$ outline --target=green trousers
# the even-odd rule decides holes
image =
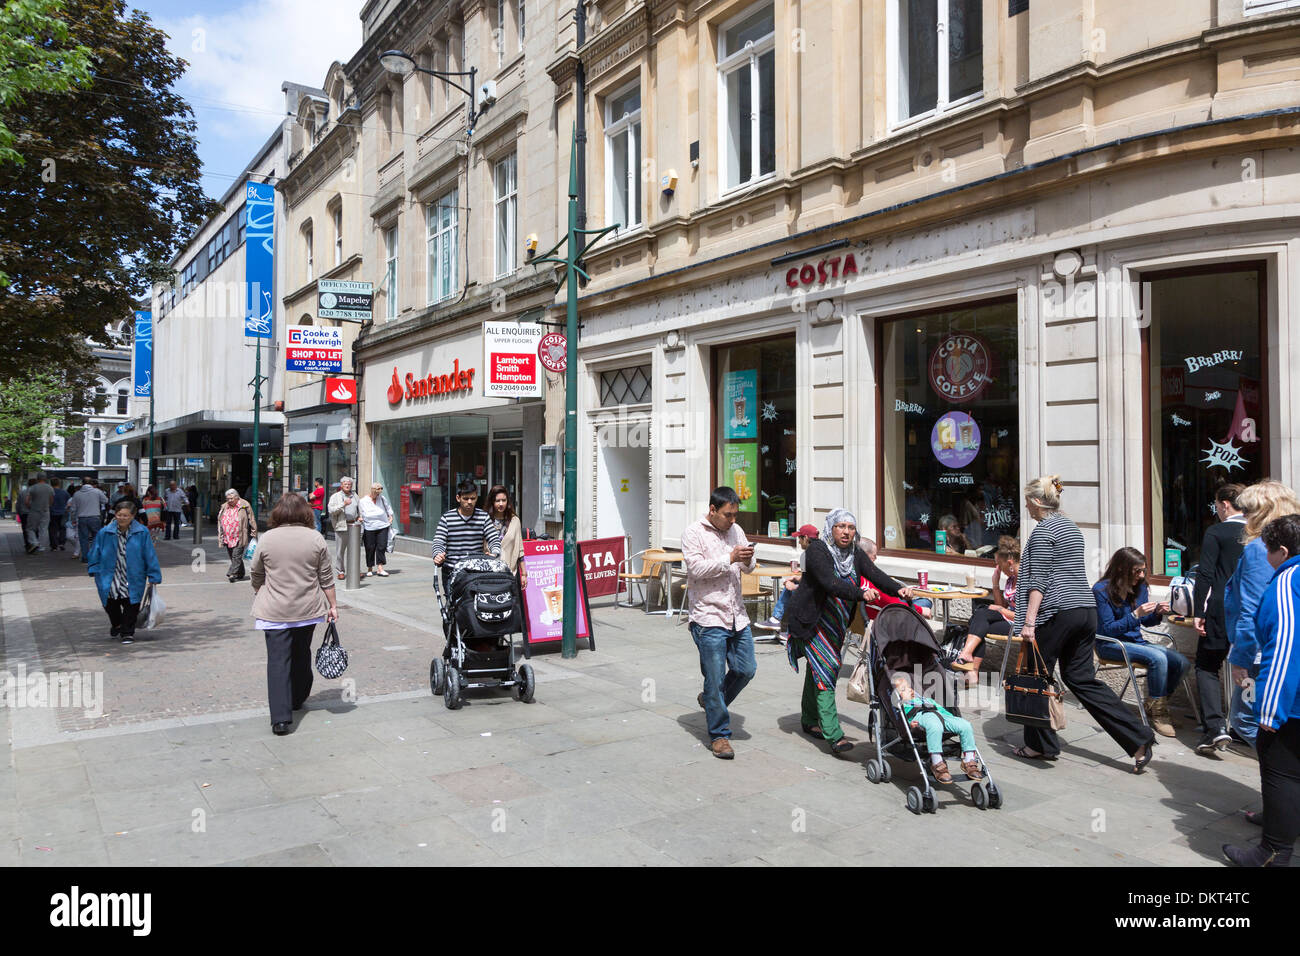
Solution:
[[[818,689],[812,667],[805,662],[805,675],[801,706],[801,719],[805,726],[820,726],[824,739],[833,743],[845,736],[838,720],[835,691],[833,689],[823,691]]]

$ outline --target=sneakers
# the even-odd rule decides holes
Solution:
[[[775,630],[779,631],[781,627],[781,620],[775,617],[771,617],[765,621],[759,623],[755,623],[753,627],[766,630]]]
[[[1277,850],[1260,845],[1254,845],[1246,847],[1224,844],[1221,849],[1224,856],[1229,862],[1241,867],[1257,868],[1262,867],[1278,868],[1289,867],[1292,854],[1292,848],[1279,849]]]
[[[734,752],[727,738],[720,737],[713,740],[710,746],[711,751],[716,758],[729,760],[734,758]]]
[[[1208,733],[1204,734],[1196,746],[1196,752],[1206,756],[1226,750],[1231,740],[1231,736],[1225,730],[1221,730],[1215,734]]]
[[[121,643],[124,645],[129,645],[134,643],[133,635],[123,634],[121,637]]]
[[[1231,735],[1225,729],[1221,729],[1213,736],[1213,742],[1216,749],[1221,752],[1226,750],[1232,739]]]
[[[1146,703],[1146,712],[1152,727],[1156,733],[1166,737],[1175,737],[1175,731],[1168,708],[1168,699],[1164,697],[1148,699]]]

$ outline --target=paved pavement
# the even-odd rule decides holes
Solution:
[[[733,707],[735,761],[717,761],[706,751],[697,656],[686,629],[633,609],[593,608],[599,648],[565,661],[554,646],[534,653],[538,701],[527,706],[502,693],[473,696],[462,710],[449,712],[427,690],[428,663],[443,645],[425,559],[394,554],[389,579],[372,579],[356,592],[341,592],[341,633],[352,663],[342,682],[317,678],[313,695],[290,737],[271,736],[265,699],[263,647],[249,619],[250,587],[224,580],[224,561],[213,544],[196,554],[188,541],[159,543],[169,612],[165,624],[126,648],[114,641],[83,566],[67,553],[23,555],[15,527],[0,529],[3,673],[89,673],[81,700],[54,692],[54,705],[0,707],[0,865],[232,865],[517,864],[732,865],[925,863],[1063,865],[1219,865],[1218,844],[1256,837],[1239,812],[1258,805],[1258,765],[1246,755],[1199,758],[1188,720],[1179,740],[1162,743],[1146,775],[1133,775],[1117,747],[1078,708],[1069,708],[1068,747],[1060,762],[1029,764],[1008,756],[1017,729],[998,716],[976,714],[977,735],[1006,800],[1001,811],[980,811],[956,788],[947,788],[936,815],[912,816],[903,802],[916,770],[896,763],[893,782],[872,786],[864,776],[865,745],[840,760],[798,732],[799,680],[776,645],[758,645],[758,675]],[[849,736],[866,740],[866,707],[840,701]]]

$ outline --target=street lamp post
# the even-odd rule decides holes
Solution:
[[[486,104],[483,111],[477,111],[474,96],[477,69],[472,67],[467,71],[457,72],[435,71],[418,66],[412,56],[401,50],[388,50],[379,56],[380,65],[388,72],[404,77],[414,72],[422,73],[440,79],[466,94],[468,98],[467,136],[472,135],[475,120],[488,108]],[[452,77],[469,77],[469,88],[455,81]]]
[[[549,261],[565,268],[562,284],[567,284],[566,335],[566,406],[564,452],[564,561],[562,658],[576,658],[577,582],[576,517],[577,509],[577,405],[578,275],[589,281],[590,277],[580,264],[587,251],[605,235],[620,228],[619,223],[597,230],[580,229],[578,222],[577,129],[575,125],[571,146],[567,235],[551,249],[531,261],[535,265]],[[553,255],[564,245],[566,254],[562,260]]]

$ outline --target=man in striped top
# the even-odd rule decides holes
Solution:
[[[486,555],[499,558],[501,546],[499,533],[486,512],[476,508],[478,495],[476,483],[465,479],[457,485],[457,508],[448,511],[440,517],[431,548],[435,564],[443,567],[444,581],[449,581],[457,563],[462,559]]]

